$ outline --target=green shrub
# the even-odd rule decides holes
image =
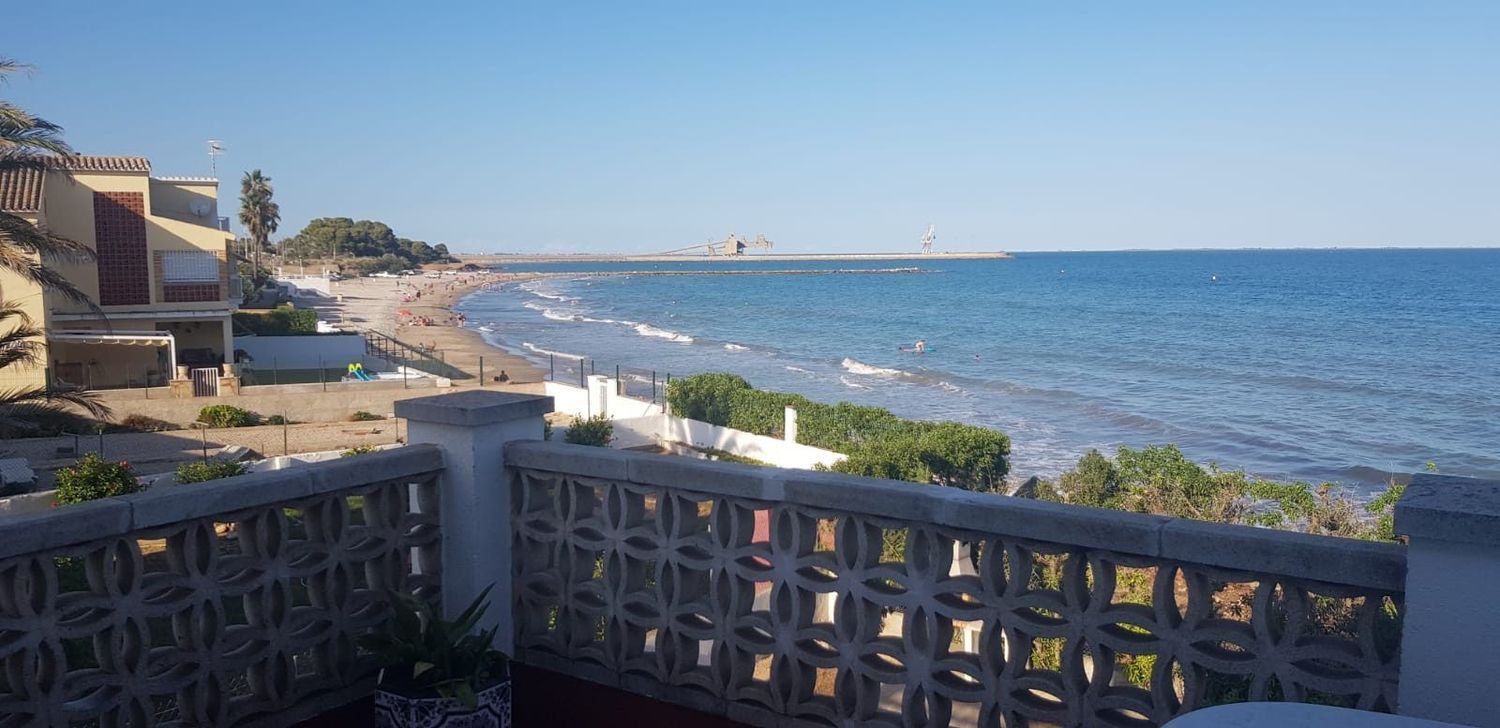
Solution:
[[[730,413],[730,397],[735,391],[751,389],[749,383],[741,377],[727,373],[706,373],[675,380],[667,388],[666,398],[673,415],[724,426],[728,424]]]
[[[375,446],[367,445],[359,445],[340,452],[340,458],[347,458],[377,452],[378,450]]]
[[[729,395],[729,409],[726,425],[731,428],[778,438],[784,438],[785,408],[790,405],[799,409],[799,433],[801,426],[800,414],[815,403],[800,395],[747,389],[732,391]]]
[[[263,314],[242,312],[233,314],[233,322],[236,327],[260,336],[308,335],[317,333],[317,312],[313,309],[296,309],[290,304],[283,304]]]
[[[286,418],[283,415],[278,414],[274,415],[270,415],[264,419],[264,424],[269,425],[284,425],[295,424],[295,422]]]
[[[243,463],[220,460],[208,460],[181,463],[177,467],[175,473],[176,481],[180,484],[196,483],[241,475],[247,471],[247,466]]]
[[[586,418],[573,418],[563,440],[568,443],[601,447],[605,447],[614,439],[612,421],[606,416],[601,414]]]
[[[260,417],[253,412],[229,405],[209,405],[201,408],[197,421],[215,428],[226,428],[252,426],[258,423]]]
[[[355,412],[349,416],[348,420],[354,422],[367,421],[375,421],[387,419],[384,416],[361,410]]]
[[[74,466],[60,469],[56,472],[56,500],[60,505],[72,504],[129,494],[139,491],[140,487],[128,463],[107,461],[94,452],[81,457]]]
[[[155,432],[177,430],[179,426],[171,422],[140,414],[132,414],[123,418],[119,423],[119,427],[126,430],[141,432]]]
[[[667,392],[673,414],[771,437],[784,438],[785,407],[792,406],[798,410],[798,443],[845,454],[848,458],[831,468],[839,472],[985,491],[998,491],[1008,473],[1009,439],[1003,432],[952,422],[916,422],[901,419],[884,408],[842,402],[832,405],[814,402],[800,395],[756,390],[736,375],[712,372],[673,381]]]

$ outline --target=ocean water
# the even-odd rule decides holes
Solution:
[[[758,387],[797,392],[818,400],[880,405],[906,417],[959,420],[1002,429],[1012,437],[1015,475],[1057,474],[1088,450],[1176,442],[1189,457],[1270,477],[1330,480],[1371,488],[1392,472],[1415,472],[1431,461],[1444,473],[1500,477],[1500,250],[1319,250],[1021,254],[1013,260],[852,263],[729,262],[666,264],[558,264],[510,267],[515,271],[797,269],[921,267],[919,274],[567,277],[513,284],[471,295],[460,307],[491,342],[548,365],[547,353],[594,359],[601,373],[618,365],[664,377],[718,370],[738,372]],[[933,350],[921,355],[898,350],[921,338]]]

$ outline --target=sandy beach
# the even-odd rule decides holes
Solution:
[[[492,386],[502,370],[512,383],[542,382],[546,373],[523,358],[488,344],[478,332],[461,324],[451,308],[462,297],[484,287],[536,277],[530,274],[500,274],[486,273],[437,279],[421,277],[395,278],[357,278],[334,282],[332,289],[336,299],[315,306],[323,319],[347,328],[368,329],[391,335],[408,344],[428,349],[445,362],[471,375],[473,379],[454,381],[456,386],[478,386],[482,359],[486,386]]]

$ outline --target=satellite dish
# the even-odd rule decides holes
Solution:
[[[207,216],[211,210],[210,204],[205,200],[196,200],[191,203],[190,209],[193,214],[200,217]]]

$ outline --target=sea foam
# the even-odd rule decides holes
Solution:
[[[852,373],[857,374],[871,376],[896,377],[908,375],[908,373],[898,369],[884,368],[867,364],[851,358],[844,358],[841,363],[842,368]]]

